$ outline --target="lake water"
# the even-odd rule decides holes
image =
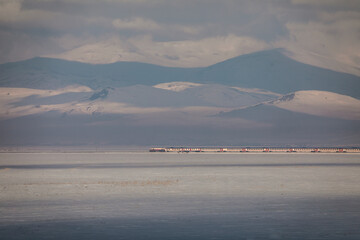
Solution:
[[[360,155],[352,154],[326,154],[274,153],[260,154],[240,153],[236,154],[220,153],[207,154],[202,153],[179,154],[175,153],[0,153],[0,239],[335,239],[360,239]]]

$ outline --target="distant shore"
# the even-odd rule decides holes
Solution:
[[[90,146],[15,146],[9,147],[0,147],[0,153],[93,153],[100,152],[104,153],[111,152],[148,152],[149,147],[147,146]]]

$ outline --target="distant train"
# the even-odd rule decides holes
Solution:
[[[263,152],[267,153],[274,152],[274,153],[279,152],[298,153],[296,152],[303,153],[360,153],[360,148],[338,148],[332,147],[314,148],[310,147],[298,148],[276,147],[226,147],[228,148],[220,147],[163,147],[158,147],[156,148],[150,148],[149,152],[176,152],[180,153],[199,152],[228,152],[232,153],[239,152]]]

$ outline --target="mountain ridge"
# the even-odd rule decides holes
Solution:
[[[219,84],[237,87],[262,89],[283,94],[303,90],[312,90],[329,91],[354,97],[360,98],[360,76],[330,70],[313,66],[298,62],[286,56],[282,49],[273,49],[242,55],[207,67],[197,68],[179,68],[159,66],[153,64],[133,62],[119,62],[108,64],[92,64],[49,58],[35,58],[19,62],[0,64],[0,87],[24,87],[42,89],[56,89],[66,87],[70,85],[83,85],[95,89],[100,89],[108,87],[120,87],[136,85],[153,85],[170,82],[190,82],[204,84]]]

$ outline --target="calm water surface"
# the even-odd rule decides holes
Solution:
[[[360,155],[352,154],[274,154],[260,154],[194,153],[190,154],[156,153],[1,153],[0,157],[0,239],[360,239]]]

